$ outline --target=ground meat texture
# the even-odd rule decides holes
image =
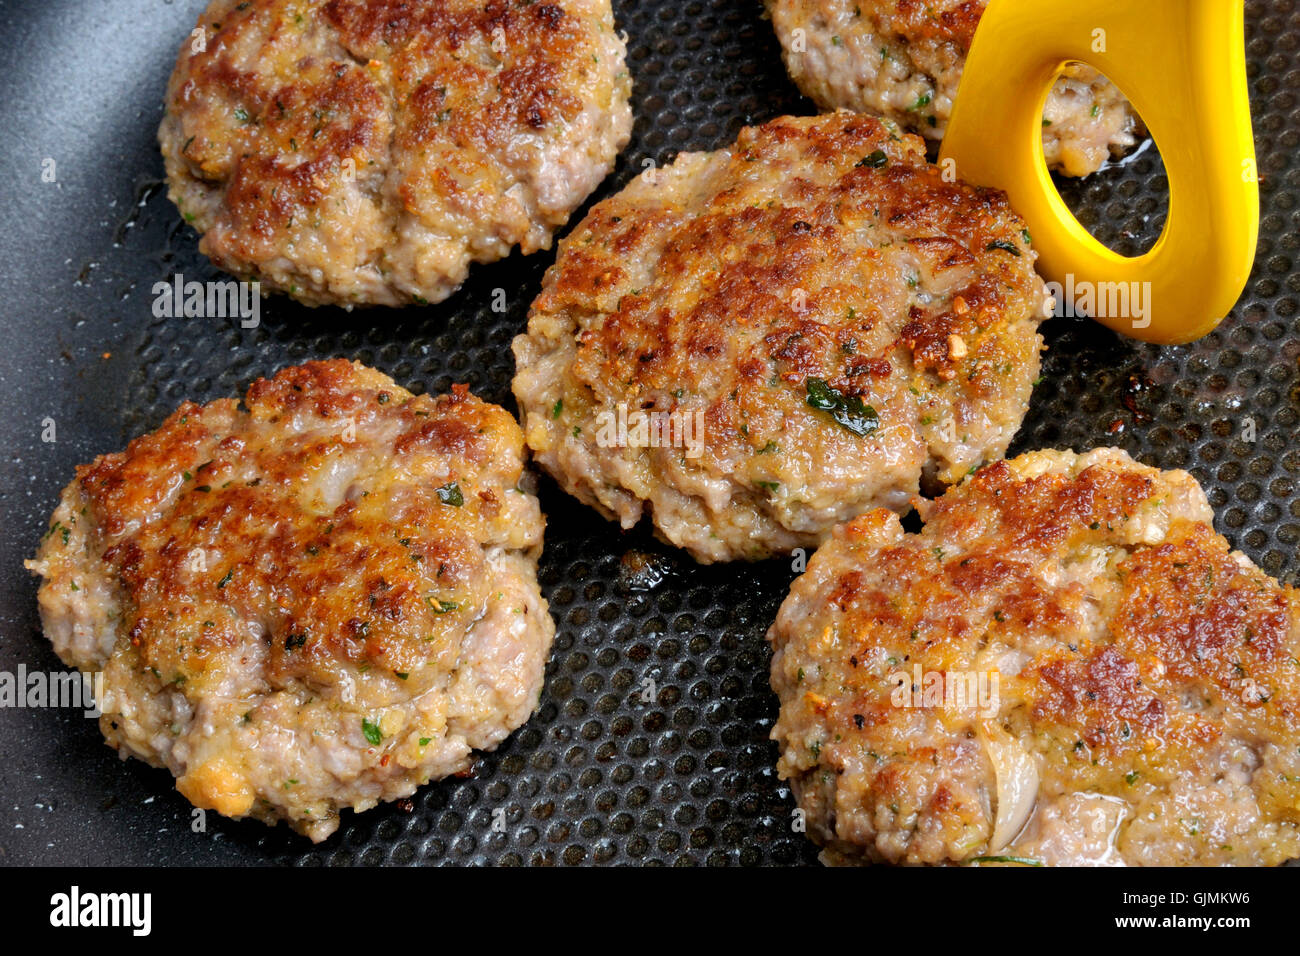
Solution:
[[[986,5],[984,0],[765,0],[782,46],[787,67],[800,90],[824,109],[848,108],[886,117],[932,140],[942,139],[974,33]],[[1146,134],[1137,116],[1119,90],[1093,68],[1077,63],[1069,65],[1049,94],[1044,113],[1043,142],[1048,166],[1074,177],[1096,171],[1109,158],[1134,146]]]
[[[336,830],[341,808],[360,810],[413,793],[418,784],[467,769],[475,750],[491,749],[528,718],[537,703],[554,627],[535,579],[545,522],[525,483],[522,434],[511,415],[468,394],[462,385],[442,397],[413,396],[380,372],[337,359],[290,368],[249,388],[243,407],[233,399],[183,405],[157,430],[76,470],[30,568],[45,577],[38,596],[45,633],[67,665],[104,674],[101,728],[111,747],[174,772],[180,792],[196,805],[230,816],[284,821],[317,842]]]
[[[553,234],[605,176],[630,135],[630,80],[608,0],[427,0],[214,0],[198,21],[199,39],[186,38],[169,85],[160,138],[172,200],[202,235],[200,247],[219,267],[310,304],[407,304],[444,300],[465,279],[470,263],[498,260],[518,244],[526,254],[549,247]]]
[[[985,467],[934,502],[922,503],[923,530],[907,534],[892,513],[877,509],[838,529],[796,581],[768,635],[774,650],[771,677],[782,708],[772,736],[780,745],[779,773],[789,780],[827,862],[956,863],[1036,862],[1051,865],[1274,865],[1300,855],[1300,597],[1268,576],[1214,532],[1205,495],[1189,474],[1141,466],[1117,449],[1087,452],[1035,452]],[[927,695],[935,683],[997,672],[997,690],[981,696]]]
[[[564,241],[530,314],[527,332],[513,342],[518,371],[513,385],[536,460],[572,494],[629,528],[648,512],[659,535],[703,561],[754,559],[820,543],[835,524],[879,505],[905,512],[921,483],[954,483],[979,463],[1001,457],[1021,422],[1039,366],[1038,324],[1046,297],[1026,230],[1001,193],[949,182],[925,160],[923,142],[877,119],[845,111],[817,118],[781,118],[743,131],[734,146],[711,153],[687,154],[597,205]],[[621,408],[691,422],[663,440],[603,428]]]

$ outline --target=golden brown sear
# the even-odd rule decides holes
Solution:
[[[922,505],[923,531],[909,535],[891,512],[873,511],[838,530],[794,585],[769,635],[775,651],[771,679],[782,705],[773,737],[781,743],[780,774],[791,781],[811,833],[831,862],[861,860],[906,863],[1034,862],[1056,865],[1277,864],[1300,854],[1300,597],[1259,570],[1212,529],[1210,509],[1196,480],[1181,471],[1162,472],[1136,463],[1120,450],[1102,449],[1087,453],[1037,452],[987,466],[936,501]]]
[[[172,198],[203,237],[200,248],[220,267],[312,304],[402,304],[442,300],[463,282],[470,263],[501,259],[518,243],[526,253],[550,247],[552,233],[605,177],[630,134],[629,77],[608,0],[213,0],[181,50],[171,81],[160,136]]]
[[[570,492],[628,528],[648,513],[660,535],[704,561],[755,558],[820,543],[835,524],[878,505],[906,511],[921,482],[950,484],[984,461],[1001,457],[1021,422],[1039,366],[1039,323],[1046,295],[1025,228],[1000,192],[953,183],[926,161],[922,141],[874,118],[844,112],[816,118],[786,117],[742,131],[735,145],[710,153],[685,154],[597,205],[564,241],[514,349],[518,371],[513,386],[535,458]]]
[[[181,792],[196,805],[233,817],[282,820],[318,841],[337,828],[340,808],[362,809],[412,793],[419,784],[466,768],[474,750],[491,749],[528,718],[537,702],[553,626],[535,579],[544,523],[537,501],[524,484],[523,436],[511,415],[470,395],[462,385],[440,398],[413,395],[379,372],[342,359],[289,368],[250,387],[245,399],[183,405],[158,429],[76,471],[30,568],[46,578],[38,594],[45,631],[62,660],[85,671],[104,671],[101,728],[112,747],[173,771]]]

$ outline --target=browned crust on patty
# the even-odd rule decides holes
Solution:
[[[447,396],[413,395],[379,372],[342,359],[307,363],[253,383],[242,401],[186,402],[156,430],[76,471],[31,567],[45,578],[39,596],[45,631],[65,663],[104,673],[101,730],[120,751],[172,769],[182,793],[198,806],[230,816],[282,820],[318,841],[338,827],[338,811],[409,795],[420,783],[465,769],[475,749],[492,748],[536,707],[553,628],[535,578],[544,522],[524,469],[523,437],[513,417],[457,385]]]
[[[843,497],[866,494],[858,509],[884,503],[902,507],[932,457],[940,480],[953,481],[986,458],[1001,455],[1016,427],[1038,366],[1037,323],[1044,295],[1023,225],[1000,192],[949,182],[925,160],[922,142],[870,117],[841,113],[817,118],[783,118],[744,130],[733,147],[710,154],[691,154],[597,205],[565,241],[530,315],[529,333],[514,343],[519,372],[515,380],[529,441],[539,461],[581,497],[629,522],[630,504],[562,460],[570,445],[595,446],[597,414],[617,407],[703,415],[707,447],[695,465],[669,452],[625,450],[645,482],[609,476],[619,462],[601,467],[606,480],[643,499],[642,486],[667,481],[674,468],[736,485],[725,508],[758,514],[771,530],[744,531],[752,545],[725,539],[716,548],[658,528],[701,558],[753,557],[820,540],[834,521],[794,515],[808,505],[824,511],[833,497],[816,473],[822,462],[863,479]],[[871,436],[853,435],[806,403],[812,378],[877,410],[881,424]],[[880,462],[898,463],[899,476],[884,481],[889,501],[871,498]],[[704,521],[728,519],[710,502]]]
[[[963,51],[968,51],[973,41],[975,31],[982,17],[986,4],[983,0],[897,0],[890,12],[888,6],[873,15],[879,24],[891,34],[900,39],[933,41],[953,43]]]
[[[629,132],[628,79],[607,3],[596,0],[512,0],[411,2],[407,0],[214,1],[200,19],[204,50],[184,43],[169,87],[166,118],[160,132],[174,197],[204,236],[201,247],[217,264],[313,303],[397,303],[444,298],[463,278],[468,262],[496,259],[520,243],[526,252],[549,246],[550,236],[607,171]]]
[[[125,452],[102,456],[76,474],[107,545],[102,558],[122,583],[129,612],[122,624],[141,663],[176,679],[201,683],[224,649],[237,646],[243,636],[226,612],[200,622],[205,608],[274,608],[268,630],[275,635],[267,678],[273,685],[297,678],[329,679],[337,668],[364,665],[390,673],[409,671],[437,653],[454,653],[464,626],[477,615],[484,570],[482,545],[509,539],[509,530],[500,526],[499,487],[478,485],[477,472],[496,472],[522,453],[517,427],[507,413],[460,391],[436,398],[412,395],[393,385],[367,383],[345,359],[294,367],[251,386],[245,399],[249,424],[271,429],[301,413],[344,422],[338,434],[284,447],[258,446],[238,424],[237,402],[228,399],[201,406],[186,402],[156,431],[133,441]],[[382,417],[394,430],[395,469],[438,463],[440,486],[413,486],[397,512],[377,507],[364,484],[335,509],[317,511],[294,487],[345,448],[347,426],[363,433]],[[185,558],[201,548],[221,552],[222,564],[196,576]],[[440,501],[436,487],[457,484],[465,504],[452,508]],[[425,598],[433,590],[442,600],[461,599],[454,613],[435,613]],[[251,457],[258,475],[251,481],[227,481],[229,473],[247,466]],[[155,509],[170,501],[161,521]]]
[[[1068,795],[1101,795],[1124,804],[1128,816],[1115,837],[1115,853],[1128,863],[1276,863],[1300,853],[1300,780],[1292,770],[1300,738],[1300,604],[1295,593],[1255,568],[1214,532],[1200,488],[1183,472],[1157,472],[1104,449],[1083,460],[1045,452],[987,466],[923,510],[926,524],[921,534],[905,534],[893,516],[877,511],[848,524],[815,556],[769,634],[777,651],[772,680],[783,701],[775,736],[783,745],[781,768],[819,817],[814,834],[838,856],[905,862],[960,862],[988,853],[996,801],[991,768],[976,739],[990,724],[970,710],[900,708],[891,674],[972,673],[1000,668],[1000,707],[990,726],[1010,734],[1039,765],[1039,822]],[[1190,819],[1186,791],[1226,786],[1223,762],[1248,769],[1236,792],[1250,812],[1205,814],[1197,832],[1177,824],[1177,806]],[[1015,845],[994,852],[1055,858],[1033,819]]]

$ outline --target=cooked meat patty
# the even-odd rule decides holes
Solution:
[[[1300,605],[1297,592],[1268,577],[1213,530],[1211,510],[1198,484],[1187,473],[1142,467],[1118,449],[1085,453],[1037,452],[987,466],[934,503],[922,503],[923,531],[909,535],[889,511],[871,511],[838,530],[795,583],[769,634],[775,652],[771,674],[782,708],[772,736],[781,744],[780,775],[790,780],[813,838],[826,848],[825,859],[929,864],[1013,859],[1051,864],[1205,865],[1278,863],[1300,855]]]
[[[213,0],[181,50],[169,87],[160,137],[172,199],[203,236],[200,247],[219,267],[311,304],[400,304],[442,300],[464,281],[470,263],[498,260],[518,244],[526,254],[550,247],[552,233],[604,178],[630,134],[630,81],[608,0]]]
[[[824,109],[848,108],[884,116],[933,140],[942,139],[974,33],[986,6],[985,0],[765,0],[783,49],[787,68],[801,91]],[[1078,63],[1068,66],[1046,100],[1043,141],[1048,165],[1074,177],[1097,170],[1109,157],[1133,146],[1146,132],[1121,92],[1095,69]]]
[[[554,626],[535,580],[545,521],[525,482],[522,434],[510,414],[457,388],[445,397],[414,396],[377,371],[337,359],[290,368],[249,388],[243,409],[234,399],[183,405],[156,431],[76,471],[30,568],[45,577],[38,596],[45,632],[66,664],[104,674],[101,728],[111,746],[175,773],[179,790],[196,805],[228,816],[287,822],[317,842],[337,829],[339,811],[410,795],[419,784],[466,769],[475,750],[491,749],[528,718],[537,703]]]
[[[822,118],[782,118],[742,132],[735,146],[711,153],[681,154],[675,163],[597,205],[565,240],[532,308],[527,333],[513,342],[518,370],[514,384],[535,458],[570,492],[628,528],[648,512],[659,534],[704,562],[763,556],[820,543],[835,524],[879,505],[906,511],[923,475],[949,484],[985,460],[1001,457],[1020,423],[1039,367],[1038,323],[1046,296],[1023,225],[1001,193],[948,182],[925,159],[922,141],[872,117],[842,111]]]

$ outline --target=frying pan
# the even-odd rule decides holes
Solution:
[[[427,785],[412,800],[345,817],[338,833],[318,847],[282,828],[207,816],[206,832],[192,832],[189,804],[175,792],[170,773],[116,758],[91,721],[74,709],[0,709],[0,860],[9,864],[809,864],[817,857],[812,843],[791,828],[792,796],[776,777],[765,631],[795,574],[787,561],[701,568],[639,529],[625,535],[542,480],[541,498],[550,523],[539,577],[558,626],[539,712],[468,776]],[[172,60],[204,0],[0,0],[0,52],[10,66],[0,78],[0,299],[5,309],[0,381],[6,409],[0,417],[0,671],[62,669],[38,630],[34,579],[23,569],[73,468],[158,425],[179,402],[240,394],[254,378],[311,358],[343,355],[374,365],[416,391],[441,392],[457,381],[512,410],[510,346],[552,256],[546,253],[477,267],[463,290],[439,306],[399,310],[307,310],[281,297],[265,300],[257,328],[241,329],[238,319],[158,319],[151,309],[154,282],[218,277],[166,196],[155,135]],[[1125,339],[1086,319],[1054,319],[1042,326],[1049,348],[1027,420],[1012,450],[1114,444],[1161,468],[1189,468],[1208,490],[1218,529],[1269,573],[1296,583],[1300,516],[1299,274],[1300,124],[1294,78],[1300,66],[1300,16],[1288,0],[1247,2],[1247,52],[1262,204],[1259,250],[1244,296],[1214,333],[1191,345],[1162,348]],[[623,186],[650,159],[727,145],[744,125],[812,109],[787,79],[770,25],[750,0],[614,0],[615,16],[628,35],[636,120],[633,138],[596,200]],[[1099,240],[1130,256],[1151,247],[1163,226],[1167,182],[1154,147],[1080,182],[1060,182],[1065,201]],[[490,309],[496,288],[507,290],[508,312]],[[497,808],[505,809],[503,833],[491,826]]]

